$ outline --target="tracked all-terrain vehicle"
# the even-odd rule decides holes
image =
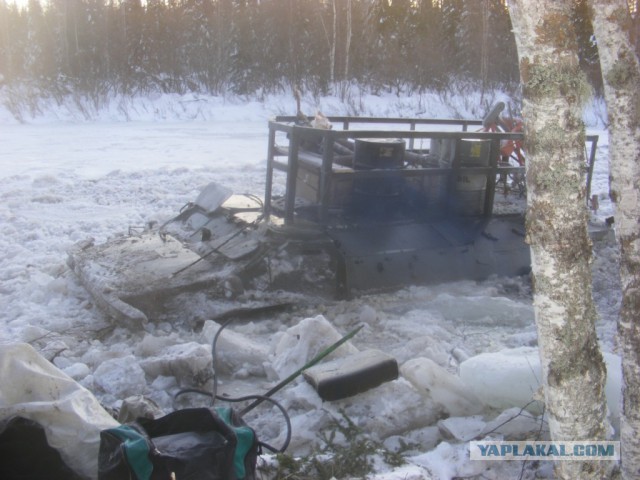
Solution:
[[[292,290],[344,296],[408,285],[526,274],[530,267],[529,249],[525,242],[524,223],[525,200],[523,134],[492,128],[499,121],[500,105],[481,121],[390,118],[329,117],[330,127],[316,125],[313,118],[279,116],[268,122],[268,143],[264,197],[236,194],[212,181],[195,200],[165,224],[99,245],[88,242],[78,244],[69,255],[70,265],[100,306],[115,318],[130,323],[144,323],[177,296],[189,291],[204,291],[228,298],[250,291]],[[591,135],[587,166],[592,170],[598,138]]]

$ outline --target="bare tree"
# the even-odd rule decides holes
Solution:
[[[349,69],[350,56],[350,52],[352,37],[352,4],[351,0],[347,0],[346,27],[345,51],[344,74],[344,79],[348,81],[350,72]]]
[[[335,66],[336,58],[337,36],[337,14],[336,1],[334,0],[332,2],[332,36],[330,56],[330,81],[332,85],[335,81]]]
[[[638,100],[640,89],[640,67],[632,41],[632,19],[625,0],[591,0],[594,26],[603,76],[609,123],[610,167],[612,182],[612,197],[616,204],[616,235],[621,247],[621,278],[623,297],[619,326],[619,343],[622,353],[623,381],[623,406],[621,423],[622,473],[625,479],[640,479],[640,365],[640,226],[638,222],[640,215],[640,104]]]
[[[528,154],[527,173],[528,206],[527,213],[527,238],[531,247],[535,314],[543,377],[544,395],[552,440],[585,441],[605,440],[607,429],[604,389],[606,369],[598,344],[595,327],[596,313],[591,291],[591,244],[587,228],[586,191],[583,162],[584,126],[581,118],[583,104],[590,96],[590,89],[579,67],[575,34],[570,29],[570,0],[509,0],[509,7],[517,45],[523,89],[523,113]],[[608,477],[610,462],[583,462],[561,461],[555,467],[557,477],[564,479],[600,479]]]

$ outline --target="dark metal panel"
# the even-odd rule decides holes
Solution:
[[[409,284],[426,284],[468,279],[482,280],[491,275],[513,276],[528,273],[530,266],[529,248],[520,232],[524,227],[524,217],[515,215],[489,219],[460,219],[418,224],[363,226],[342,230],[328,230],[327,235],[333,239],[341,260],[342,269],[340,281],[343,292],[381,290]]]

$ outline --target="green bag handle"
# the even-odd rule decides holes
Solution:
[[[219,417],[234,430],[237,438],[237,444],[234,453],[234,468],[237,479],[244,479],[246,475],[245,464],[245,456],[250,450],[255,441],[255,436],[253,430],[246,426],[234,426],[231,419],[232,409],[229,407],[216,407],[215,410]]]
[[[114,435],[123,441],[123,449],[130,467],[138,480],[149,480],[153,470],[153,466],[150,460],[149,453],[150,453],[148,441],[142,434],[132,427],[125,425],[106,430],[110,433]]]

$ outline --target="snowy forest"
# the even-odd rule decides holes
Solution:
[[[207,93],[262,94],[280,93],[295,85],[318,96],[356,83],[374,93],[386,90],[398,93],[447,89],[454,81],[468,81],[483,89],[497,87],[509,91],[517,87],[519,80],[516,46],[505,1],[421,0],[166,0],[124,0],[120,1],[88,0],[30,0],[22,8],[9,0],[0,0],[0,85],[25,88],[56,97],[72,92],[88,95],[96,101],[108,94],[180,93],[191,92]],[[601,91],[601,75],[585,0],[575,0],[572,19],[578,32],[582,67],[597,91]]]

